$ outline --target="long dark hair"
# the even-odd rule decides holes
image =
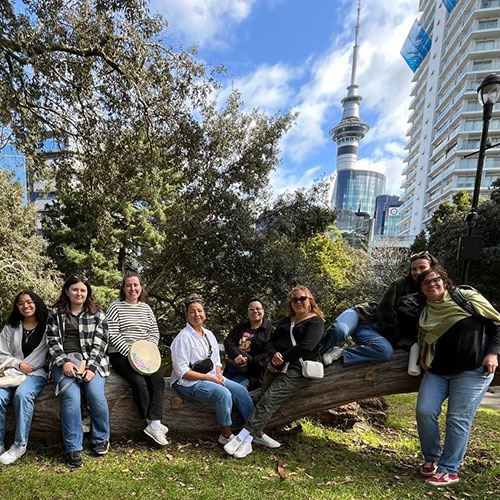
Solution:
[[[126,271],[123,277],[120,290],[120,300],[124,302],[126,298],[125,289],[125,283],[127,279],[133,277],[137,277],[140,285],[142,289],[140,295],[138,299],[139,302],[145,302],[147,297],[147,293],[143,284],[141,276],[137,272],[133,271]]]
[[[42,299],[37,294],[30,290],[23,290],[18,293],[14,300],[12,310],[8,318],[8,324],[13,327],[17,327],[24,318],[17,304],[21,295],[28,295],[34,303],[35,307],[35,317],[38,323],[37,328],[45,330],[46,321],[48,315],[48,311],[46,306]]]
[[[423,259],[429,261],[431,268],[440,264],[437,258],[427,251],[424,251],[410,255],[410,270],[406,276],[407,280],[414,284],[415,282],[411,274],[411,263],[417,260]]]
[[[53,307],[57,309],[61,313],[71,313],[71,302],[66,292],[68,291],[69,287],[77,283],[83,283],[87,289],[87,297],[83,305],[87,309],[90,314],[94,314],[101,309],[98,301],[93,296],[91,287],[88,281],[85,277],[77,275],[71,275],[65,282],[63,286],[59,297]]]

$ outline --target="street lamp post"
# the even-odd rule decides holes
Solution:
[[[467,226],[467,236],[461,237],[459,247],[459,257],[463,259],[462,270],[462,283],[467,283],[470,264],[471,260],[478,260],[482,249],[482,238],[479,236],[472,236],[473,228],[476,222],[478,216],[477,211],[480,192],[481,182],[490,121],[492,117],[493,107],[500,95],[500,74],[493,73],[487,76],[482,82],[477,90],[479,102],[483,108],[483,124],[480,143],[473,195],[472,199],[471,208],[465,219]]]

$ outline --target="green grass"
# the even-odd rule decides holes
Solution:
[[[425,485],[415,470],[421,461],[414,417],[415,394],[388,397],[389,413],[385,427],[375,427],[362,423],[347,431],[332,430],[309,420],[302,420],[303,433],[278,436],[285,445],[275,452],[259,448],[244,460],[237,460],[225,455],[213,435],[202,439],[178,435],[170,436],[171,444],[164,449],[149,447],[145,441],[113,443],[109,455],[100,459],[84,453],[85,466],[72,472],[62,464],[62,445],[46,446],[31,444],[27,456],[14,465],[0,469],[0,500],[33,499],[109,500],[126,498],[147,499],[205,499],[209,500],[256,499],[396,499],[471,499],[476,500],[497,498],[500,484],[500,411],[481,408],[476,418],[468,453],[461,472],[461,482],[441,491]],[[283,464],[285,479],[280,479],[277,469],[278,461]]]

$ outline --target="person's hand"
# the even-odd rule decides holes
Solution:
[[[415,342],[415,340],[405,338],[401,338],[397,344],[397,346],[410,346],[414,344]]]
[[[267,368],[267,370],[271,373],[278,373],[278,370],[274,367],[273,367],[271,363],[268,363]]]
[[[241,355],[238,355],[234,360],[237,365],[243,366],[247,364],[248,360],[247,358]]]
[[[23,362],[22,361],[19,365],[19,370],[25,374],[27,374],[32,373],[35,369],[35,367],[31,364]]]
[[[82,377],[83,381],[88,382],[89,382],[95,377],[95,373],[92,370],[86,369],[84,372]]]
[[[281,353],[280,352],[276,352],[273,356],[272,359],[272,363],[275,365],[279,365],[283,364],[284,361]]]
[[[68,377],[75,378],[75,376],[78,371],[78,367],[72,363],[70,362],[65,362],[62,367],[62,371],[64,375]]]
[[[226,385],[224,383],[224,378],[221,373],[214,375],[207,375],[207,379],[206,380],[222,385]]]
[[[492,353],[488,354],[484,357],[482,365],[486,367],[485,370],[489,374],[495,373],[496,370],[498,365],[498,358],[497,354],[490,354]]]

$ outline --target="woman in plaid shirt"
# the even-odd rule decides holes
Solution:
[[[101,455],[106,454],[109,448],[109,436],[110,432],[108,407],[104,392],[105,379],[109,374],[109,361],[106,353],[108,345],[108,331],[107,320],[98,303],[93,297],[91,287],[85,278],[75,275],[68,278],[64,284],[60,296],[48,317],[46,335],[51,361],[51,377],[58,385],[61,397],[61,414],[63,438],[66,451],[66,465],[74,468],[83,465],[81,455],[83,440],[83,433],[81,411],[81,390],[85,391],[86,400],[92,424],[90,437],[94,453]],[[77,356],[84,359],[85,365],[83,372],[79,372],[80,367],[75,364]]]

